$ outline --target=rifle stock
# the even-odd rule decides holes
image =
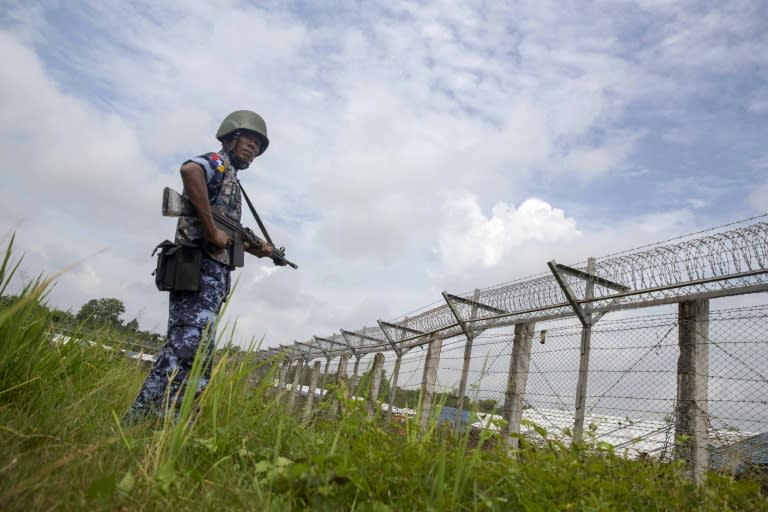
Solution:
[[[245,227],[235,220],[228,217],[211,208],[212,217],[217,226],[224,231],[234,241],[230,247],[232,265],[238,267],[244,266],[244,247],[246,243],[253,248],[263,245],[271,247],[272,251],[271,258],[276,265],[281,266],[288,265],[297,270],[298,266],[285,258],[285,248],[277,248],[255,235],[251,229]],[[165,187],[163,191],[162,215],[171,217],[186,216],[197,216],[196,210],[190,201],[185,197],[169,187]]]

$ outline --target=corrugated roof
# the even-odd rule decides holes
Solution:
[[[725,446],[713,449],[710,456],[710,467],[714,469],[736,473],[742,472],[750,465],[768,466],[768,433],[761,433]]]

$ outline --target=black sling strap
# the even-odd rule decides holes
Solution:
[[[270,237],[267,231],[265,226],[261,220],[253,205],[251,201],[240,182],[239,178],[236,178],[239,187],[253,215],[263,234],[266,241],[273,247],[275,246]]]

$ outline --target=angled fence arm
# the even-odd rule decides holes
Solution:
[[[473,336],[469,331],[465,323],[459,314],[456,308],[451,301],[447,292],[443,290],[442,295],[450,310],[454,317],[457,321],[464,334],[467,339],[471,338]]]
[[[561,270],[554,259],[547,263],[556,281],[565,295],[568,302],[576,315],[584,327],[590,326],[590,322],[587,318],[570,286],[560,272]]]
[[[386,338],[395,353],[398,357],[401,356],[401,351],[396,345],[387,332],[385,328],[385,324],[380,320],[376,320],[382,332]]]

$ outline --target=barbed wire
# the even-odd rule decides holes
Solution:
[[[597,260],[595,275],[606,281],[626,287],[628,291],[620,293],[609,287],[598,285],[593,288],[592,308],[605,310],[645,306],[694,295],[739,293],[761,287],[768,288],[768,222],[759,222],[728,231],[713,232],[719,229],[766,217],[767,214],[696,232],[713,234],[699,238],[688,235],[641,247],[633,252],[620,252]],[[506,325],[524,320],[573,317],[573,311],[561,286],[552,274],[540,274],[531,278],[482,289],[442,304],[437,303],[387,323],[305,341],[304,345],[316,347],[318,352],[309,351],[310,357],[333,356],[348,353],[393,350],[393,343],[400,351],[429,341],[429,332],[445,339],[462,335],[465,327],[461,322],[472,322],[472,331],[481,333],[485,330],[503,325],[502,317],[509,317]],[[561,276],[576,296],[585,297],[587,281],[578,275],[567,274]],[[586,272],[587,264],[573,266],[577,271]]]

